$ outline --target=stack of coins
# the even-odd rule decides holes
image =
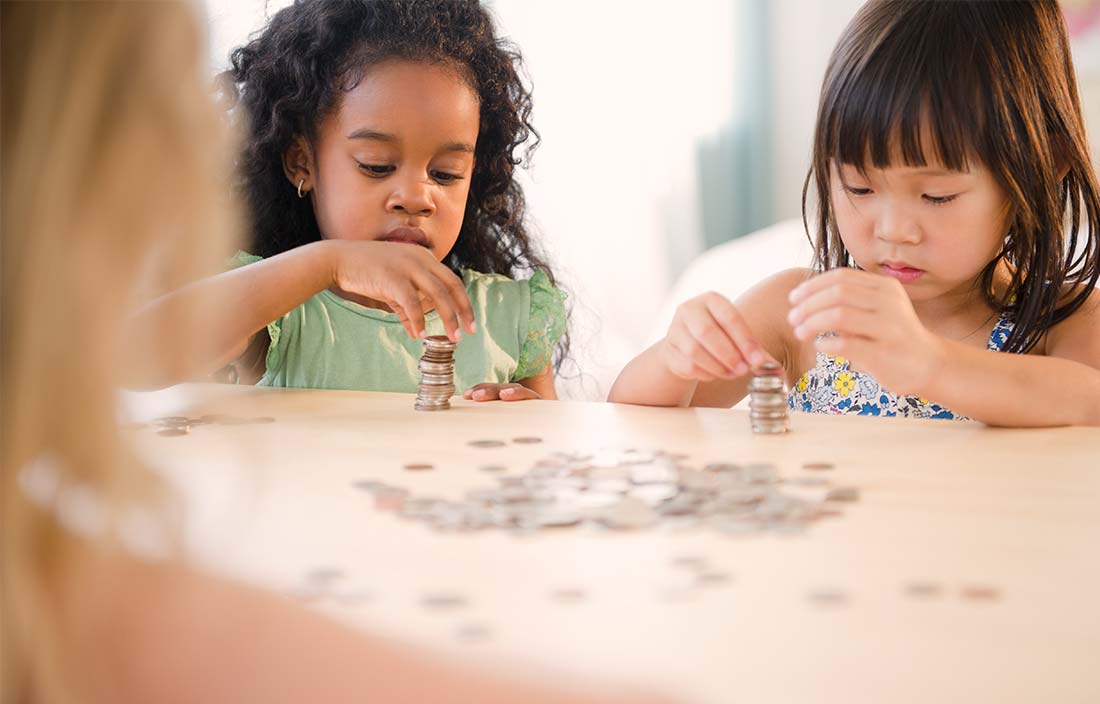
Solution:
[[[769,363],[753,370],[753,377],[749,385],[750,399],[750,418],[753,432],[763,434],[776,434],[788,432],[790,428],[787,401],[787,390],[785,385],[782,366],[774,363]]]
[[[455,393],[453,353],[457,344],[444,336],[430,336],[424,339],[424,352],[418,365],[421,376],[415,406],[416,410],[430,411],[450,409],[450,397]]]

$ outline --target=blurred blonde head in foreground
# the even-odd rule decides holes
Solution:
[[[217,269],[232,247],[237,224],[227,196],[231,151],[221,119],[210,98],[210,74],[203,70],[204,41],[191,7],[185,3],[76,3],[3,2],[2,7],[2,343],[2,492],[4,583],[1,617],[3,647],[2,698],[5,702],[66,699],[78,690],[57,611],[66,578],[89,545],[111,548],[113,531],[109,527],[77,543],[58,522],[59,490],[36,505],[19,479],[36,463],[50,462],[71,498],[91,489],[109,524],[125,515],[128,506],[161,501],[152,478],[128,453],[119,436],[115,394],[128,361],[126,319],[141,302]],[[164,361],[188,353],[190,320],[179,320],[178,335],[160,342]]]

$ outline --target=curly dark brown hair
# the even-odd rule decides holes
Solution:
[[[231,108],[245,110],[247,138],[238,163],[239,186],[252,218],[251,252],[266,258],[322,238],[309,199],[299,199],[284,173],[282,156],[299,135],[314,142],[320,122],[359,81],[370,66],[394,58],[442,63],[456,67],[476,91],[480,102],[480,125],[469,195],[457,242],[443,262],[457,274],[462,268],[514,277],[540,268],[558,285],[541,249],[534,243],[525,218],[525,196],[515,177],[516,166],[527,166],[540,137],[531,123],[532,96],[521,75],[522,57],[515,45],[497,37],[491,15],[475,0],[298,0],[274,15],[264,30],[248,43],[230,54],[231,68],[222,75]],[[555,368],[559,367],[569,343],[567,334],[555,351]]]

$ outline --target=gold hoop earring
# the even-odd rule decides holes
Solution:
[[[302,188],[304,184],[304,178],[299,181],[297,188],[297,194],[300,199],[305,197]]]

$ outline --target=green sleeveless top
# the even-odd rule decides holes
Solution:
[[[281,387],[344,389],[416,393],[419,378],[417,364],[423,352],[423,341],[410,338],[395,313],[369,308],[324,289],[267,327],[271,341],[266,356],[266,371],[258,385]],[[551,284],[546,273],[540,270],[527,280],[516,281],[507,277],[464,270],[462,276],[478,325],[476,335],[465,334],[455,349],[455,385],[458,392],[482,382],[508,383],[542,373],[552,359],[552,353],[565,330],[565,295]],[[437,311],[425,314],[426,335],[446,334]],[[232,263],[237,266],[258,262],[261,257],[240,252]]]

